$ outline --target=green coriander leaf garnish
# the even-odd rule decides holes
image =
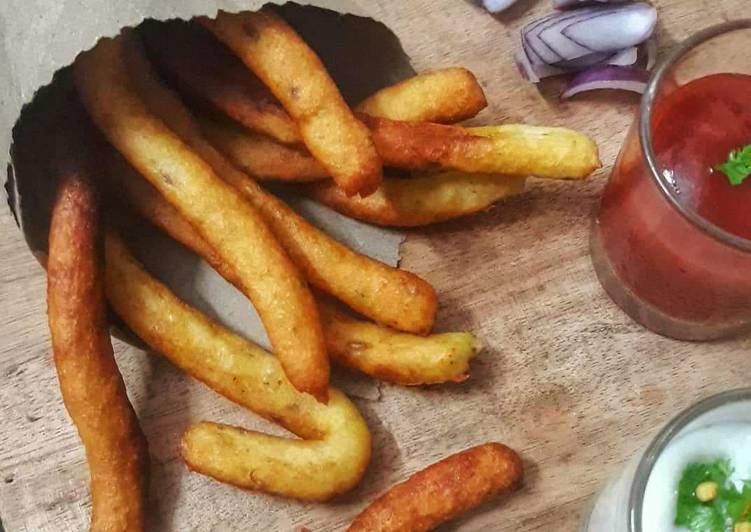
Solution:
[[[686,527],[692,532],[725,532],[725,520],[720,510],[712,503],[702,503],[696,496],[695,491],[699,484],[708,481],[714,482],[721,487],[726,484],[732,471],[728,460],[719,460],[712,463],[691,463],[684,470],[678,489],[677,508],[675,524]]]
[[[751,174],[751,143],[741,149],[731,151],[726,162],[714,168],[722,172],[727,176],[730,183],[734,186],[742,184]]]
[[[751,522],[751,482],[744,481],[740,490],[734,484],[730,486],[725,495],[727,502],[727,512],[734,523]]]
[[[751,522],[751,481],[735,482],[730,480],[733,470],[728,460],[718,460],[710,463],[691,463],[685,468],[679,483],[675,524],[686,528],[691,532],[726,532],[728,524],[733,525],[739,523]],[[696,495],[697,486],[705,482],[714,482],[718,488],[716,497],[710,501],[702,502]]]

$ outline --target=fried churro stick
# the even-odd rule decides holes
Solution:
[[[82,169],[73,169],[62,181],[53,212],[49,238],[48,279],[48,313],[55,363],[64,402],[84,445],[90,473],[92,505],[91,532],[137,532],[145,529],[149,459],[146,441],[140,428],[115,361],[108,331],[101,256],[98,242],[96,194]]]
[[[182,456],[192,470],[238,487],[307,500],[322,501],[347,491],[359,482],[370,460],[371,440],[367,426],[354,405],[338,389],[328,389],[329,402],[325,406],[308,395],[298,392],[288,381],[277,359],[253,344],[221,327],[181,301],[163,285],[147,274],[116,235],[109,233],[106,242],[106,292],[111,305],[131,330],[152,348],[184,371],[227,398],[282,426],[302,439],[281,438],[222,424],[202,422],[190,426],[182,438]]]
[[[178,209],[237,274],[243,291],[254,304],[265,326],[272,345],[292,383],[299,389],[325,402],[328,387],[329,364],[317,309],[308,287],[258,211],[246,202],[238,192],[217,176],[210,164],[192,150],[150,110],[136,91],[150,80],[129,76],[126,58],[137,63],[142,53],[133,33],[114,39],[104,39],[91,51],[79,56],[74,67],[76,82],[83,101],[95,123],[114,146]]]
[[[426,335],[432,328],[437,308],[437,296],[432,286],[414,274],[393,268],[349,249],[310,224],[276,197],[266,192],[249,176],[236,168],[211,146],[201,134],[198,124],[176,95],[157,81],[147,62],[134,47],[128,49],[131,68],[139,82],[139,92],[151,109],[212,167],[217,174],[240,192],[261,214],[292,259],[313,286],[334,296],[356,311],[378,322],[402,331]]]
[[[467,69],[455,67],[425,72],[380,90],[367,98],[355,108],[359,111],[373,116],[396,120],[419,121],[451,124],[474,117],[487,106],[486,97],[475,76]]]
[[[523,471],[521,459],[514,451],[499,443],[488,443],[455,454],[413,475],[406,481],[397,485],[382,495],[362,512],[348,528],[348,532],[420,532],[427,531],[479,505],[493,497],[515,488],[521,482]]]
[[[140,31],[149,50],[149,54],[159,66],[160,70],[167,73],[170,79],[175,81],[180,90],[227,112],[232,118],[251,130],[267,135],[285,144],[302,142],[296,123],[263,83],[243,65],[241,61],[209,32],[196,23],[181,21],[170,21],[165,23],[145,24]]]
[[[438,384],[448,382],[460,382],[467,378],[470,360],[481,349],[478,341],[471,333],[447,333],[423,336],[402,333],[370,323],[349,317],[324,297],[319,297],[318,302],[327,348],[333,362],[382,380],[404,385]],[[231,284],[236,284],[237,280],[233,272],[180,214],[176,209],[164,201],[150,185],[138,176],[124,169],[118,163],[111,174],[118,183],[119,196],[127,197],[130,207],[151,223],[200,256]]]
[[[297,123],[305,145],[324,166],[340,187],[349,195],[359,194],[365,196],[375,191],[382,181],[382,165],[366,127],[355,118],[317,55],[283,19],[267,9],[256,12],[243,12],[235,15],[220,11],[216,19],[200,18],[200,22],[230,48],[269,88]]]
[[[213,145],[224,154],[238,167],[248,174],[262,181],[271,180],[290,182],[299,182],[318,181],[329,177],[323,166],[304,149],[279,143],[267,137],[246,130],[241,126],[226,119],[198,115],[202,132]]]
[[[468,376],[469,362],[480,349],[480,343],[472,334],[463,332],[445,333],[420,336],[402,333],[350,317],[329,302],[318,299],[328,349],[335,363],[361,372],[378,379],[402,385],[412,386],[464,381]]]
[[[357,197],[348,197],[332,183],[326,182],[311,184],[300,189],[309,196],[343,214],[356,219],[383,226],[411,227],[428,225],[484,211],[500,199],[521,193],[525,186],[525,177],[502,176],[482,174],[468,174],[456,172],[442,172],[417,177],[401,178],[385,178],[380,188],[372,195],[365,198]]]
[[[475,128],[464,128],[432,124],[427,122],[451,122],[470,116],[480,110],[486,103],[481,89],[472,75],[464,69],[446,69],[420,75],[379,91],[361,104],[356,115],[370,130],[376,150],[385,165],[409,169],[441,168],[458,172],[582,179],[600,166],[596,145],[587,137],[570,129],[515,125]],[[255,24],[265,28],[267,22],[270,28],[284,22],[272,15],[273,22],[266,20],[263,14],[225,15],[214,21],[203,21],[207,26],[253,69],[248,60],[243,57],[244,45],[254,39],[243,32]],[[206,98],[211,98],[220,110],[232,117],[234,102],[220,95],[225,90],[216,87],[210,91],[201,85],[197,85]],[[241,79],[236,62],[221,65],[225,72],[221,79]],[[251,86],[244,93],[252,105]],[[263,54],[272,55],[271,51],[263,50]],[[294,83],[291,76],[287,83]],[[251,25],[242,25],[251,20]]]
[[[601,166],[596,144],[583,134],[566,128],[543,127],[513,124],[498,126],[470,128],[421,122],[410,122],[373,117],[359,112],[359,117],[370,129],[379,154],[385,165],[407,169],[420,170],[440,168],[462,172],[525,176],[559,179],[583,179]]]

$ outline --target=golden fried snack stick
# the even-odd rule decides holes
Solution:
[[[243,65],[241,61],[209,32],[198,24],[182,21],[171,21],[164,23],[143,26],[140,31],[152,57],[162,71],[167,72],[171,80],[175,81],[180,90],[225,111],[233,118],[253,131],[267,135],[285,144],[302,142],[296,123],[263,83]]]
[[[359,112],[359,117],[370,129],[379,154],[385,165],[414,170],[442,168],[464,172],[527,176],[560,179],[583,179],[601,166],[596,144],[583,134],[569,129],[520,125],[509,125],[474,128],[469,128],[420,122],[406,122],[373,117]]]
[[[464,216],[485,210],[500,199],[520,193],[524,190],[525,178],[521,177],[446,172],[401,179],[386,178],[377,192],[366,198],[348,197],[332,183],[327,182],[311,184],[301,188],[307,195],[347,216],[378,225],[403,227],[422,226]]]
[[[374,116],[395,120],[418,121],[452,124],[474,117],[487,106],[487,101],[483,90],[473,73],[464,68],[454,67],[422,73],[380,90],[367,98],[357,106],[355,110]]]
[[[304,281],[264,221],[260,213],[214,173],[211,166],[192,150],[152,112],[136,93],[124,60],[126,38],[131,40],[127,49],[134,48],[132,34],[114,40],[104,39],[91,51],[78,57],[74,69],[77,85],[83,101],[94,121],[113,145],[177,208],[236,273],[241,282],[240,288],[253,302],[265,326],[272,345],[290,380],[299,390],[307,392],[322,401],[326,400],[329,375],[328,358],[315,302]]]
[[[433,287],[415,275],[386,265],[350,250],[307,222],[279,199],[263,190],[254,180],[231,164],[205,140],[192,116],[175,94],[154,79],[154,75],[136,47],[128,47],[131,68],[137,70],[140,94],[152,110],[213,168],[216,173],[240,192],[262,215],[297,266],[301,269],[313,286],[336,297],[356,311],[382,324],[407,332],[426,335],[432,328],[437,308],[437,298]]]
[[[333,361],[340,365],[356,370],[378,379],[406,386],[435,384],[464,381],[468,376],[469,362],[480,349],[479,341],[470,333],[446,333],[423,336],[401,333],[350,317],[328,301],[318,299],[328,349]]]
[[[347,491],[358,483],[370,461],[371,441],[367,426],[355,407],[342,393],[333,388],[329,390],[327,406],[298,391],[289,383],[277,359],[253,344],[221,327],[181,301],[164,286],[145,272],[116,235],[109,234],[106,241],[106,289],[110,304],[131,330],[152,348],[184,371],[227,398],[282,426],[302,439],[281,438],[226,425],[204,422],[190,426],[182,438],[182,456],[191,469],[221,481],[245,488],[307,500],[322,501]]]
[[[216,19],[200,18],[200,22],[230,48],[269,88],[297,123],[304,143],[316,159],[320,161],[341,188],[349,195],[359,194],[365,196],[375,191],[382,180],[382,165],[366,127],[355,118],[317,55],[283,19],[269,10],[265,9],[258,12],[244,12],[239,14],[219,13]]]
[[[469,362],[480,349],[480,344],[471,333],[447,333],[423,336],[402,333],[350,317],[341,311],[324,297],[319,297],[318,302],[327,349],[333,362],[362,372],[375,378],[403,385],[438,384],[448,382],[461,382],[468,377]],[[215,252],[195,231],[176,209],[166,202],[146,181],[118,167],[111,174],[118,183],[119,195],[126,197],[131,208],[151,223],[200,256],[230,283],[237,284],[236,276]]]
[[[304,149],[281,144],[268,137],[245,130],[241,126],[221,117],[211,117],[204,115],[197,116],[203,133],[211,143],[238,167],[248,174],[260,180],[270,180],[295,182],[318,181],[329,177],[323,166]]]
[[[413,475],[406,481],[397,485],[382,495],[362,512],[348,528],[348,532],[421,532],[428,531],[502,493],[517,487],[522,480],[523,468],[520,457],[511,449],[499,443],[488,443],[455,454]]]
[[[146,441],[127,395],[124,383],[115,361],[109,335],[100,251],[97,241],[99,235],[96,199],[92,186],[76,169],[62,181],[52,216],[49,239],[48,278],[48,315],[55,363],[64,402],[84,445],[91,478],[92,517],[90,530],[96,532],[135,532],[144,530],[147,510],[149,456]]]

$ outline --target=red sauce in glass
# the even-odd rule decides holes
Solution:
[[[747,239],[751,239],[751,179],[738,186],[732,186],[726,175],[714,168],[726,161],[730,152],[751,143],[751,76],[738,74],[717,74],[692,81],[669,95],[657,106],[653,119],[653,148],[661,166],[672,171],[680,201],[720,228]]]
[[[719,329],[751,322],[751,253],[732,247],[709,235],[691,223],[664,197],[643,161],[636,129],[632,129],[604,192],[597,221],[596,243],[593,247],[596,265],[603,259],[617,282],[613,282],[600,275],[604,287],[630,314],[649,327],[661,331],[661,325],[639,317],[648,309],[653,322],[660,322],[661,316],[684,323]],[[680,87],[666,83],[667,89],[657,98],[653,112],[653,147],[660,167],[669,173],[680,202],[720,228],[751,240],[751,179],[738,186],[731,185],[726,175],[713,169],[727,160],[729,152],[751,143],[751,75],[721,74],[698,79]],[[625,301],[622,288],[631,295]]]

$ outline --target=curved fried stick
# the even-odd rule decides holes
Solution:
[[[523,470],[521,459],[513,450],[499,443],[488,443],[455,454],[413,475],[406,481],[397,485],[382,495],[362,512],[348,528],[348,532],[420,532],[427,531],[479,505],[493,497],[517,487],[522,480]]]
[[[318,302],[327,348],[333,362],[382,380],[404,385],[438,384],[448,382],[460,382],[466,379],[470,361],[480,348],[480,344],[471,333],[447,333],[423,336],[402,333],[370,323],[349,317],[324,298],[319,297]],[[133,210],[205,260],[230,283],[235,284],[237,280],[233,272],[178,212],[169,204],[142,178],[115,166],[112,176],[116,179],[119,196],[124,196]]]
[[[310,197],[347,216],[378,225],[402,227],[422,226],[464,216],[485,210],[500,199],[520,193],[524,190],[525,178],[519,177],[447,172],[401,179],[386,178],[377,192],[365,198],[357,197],[348,197],[331,182],[310,184],[300,188]]]
[[[145,24],[140,28],[151,57],[155,59],[161,71],[166,72],[181,90],[226,111],[231,117],[252,130],[272,137],[280,142],[288,144],[302,142],[296,123],[262,82],[244,67],[241,61],[209,32],[198,24],[182,21],[170,21],[165,23]]]
[[[231,160],[238,168],[260,180],[272,180],[290,182],[299,182],[316,181],[329,178],[328,174],[321,164],[305,150],[279,143],[265,136],[248,131],[238,124],[233,123],[227,119],[216,118],[199,115],[200,126],[207,139]]]
[[[296,121],[305,144],[310,151],[324,166],[340,187],[349,195],[359,194],[365,196],[375,191],[382,179],[382,165],[367,129],[352,113],[317,55],[283,19],[267,9],[256,12],[228,13],[220,11],[215,19],[202,18],[198,20],[231,49],[267,86]]]
[[[486,97],[475,76],[468,69],[455,67],[425,72],[380,90],[367,98],[357,106],[355,110],[374,116],[396,120],[419,121],[453,124],[473,117],[488,105]]]
[[[315,302],[303,279],[256,209],[245,201],[238,192],[217,176],[210,166],[149,110],[136,92],[133,84],[146,82],[138,78],[131,80],[125,61],[125,53],[136,47],[134,36],[130,33],[114,40],[104,39],[91,51],[80,55],[74,66],[76,82],[83,101],[94,121],[108,139],[189,221],[238,275],[242,290],[253,302],[265,326],[272,345],[292,383],[299,389],[325,402],[329,376],[328,358]],[[129,55],[138,59],[139,53]]]
[[[299,436],[301,440],[276,437],[221,424],[203,422],[190,426],[182,438],[182,456],[191,469],[235,486],[307,500],[325,500],[349,490],[359,482],[369,462],[371,440],[366,424],[353,404],[339,390],[329,389],[329,404],[324,405],[297,391],[287,380],[277,359],[253,344],[221,327],[182,302],[164,286],[145,272],[118,237],[110,232],[106,241],[106,290],[110,304],[131,330],[152,348],[189,374],[222,395]]]
[[[144,530],[147,504],[149,455],[146,442],[126,393],[125,386],[115,361],[108,331],[100,251],[97,241],[97,211],[95,194],[90,183],[76,170],[62,181],[52,216],[49,239],[48,278],[48,313],[55,363],[64,402],[84,445],[91,478],[92,513],[91,530],[98,532],[135,532]]]
[[[576,131],[564,128],[530,126],[517,124],[487,127],[470,128],[421,122],[409,122],[375,117],[359,112],[358,117],[369,127],[378,152],[385,165],[406,169],[421,170],[439,168],[463,172],[526,176],[559,179],[583,179],[601,166],[596,144],[586,136]]]
[[[229,163],[201,134],[198,124],[176,95],[160,83],[137,47],[128,47],[130,68],[139,82],[139,92],[150,108],[211,166],[217,174],[240,192],[261,214],[292,259],[315,287],[334,296],[358,312],[378,322],[403,331],[426,335],[432,328],[437,308],[437,296],[432,286],[414,274],[391,267],[353,251],[311,225],[279,199],[263,190],[253,179]]]

